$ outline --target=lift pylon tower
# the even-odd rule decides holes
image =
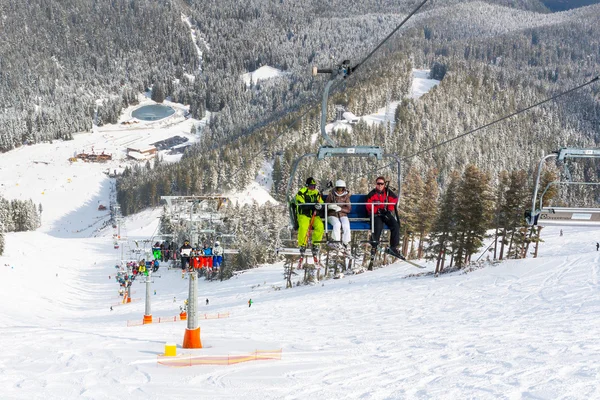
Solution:
[[[200,328],[198,322],[198,295],[197,291],[198,281],[196,270],[192,270],[189,275],[189,285],[187,319],[187,327],[184,335],[183,348],[202,348],[202,345],[200,335]]]
[[[146,286],[145,311],[143,319],[143,324],[150,324],[153,322],[151,308],[151,295],[150,297],[152,278],[152,270],[148,270],[148,275],[145,282]]]

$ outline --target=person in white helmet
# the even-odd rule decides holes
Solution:
[[[350,194],[346,187],[346,183],[342,180],[337,180],[335,183],[335,187],[328,196],[325,202],[328,203],[328,221],[332,226],[332,238],[334,242],[342,242],[342,244],[346,249],[351,239],[350,226],[347,214],[351,212]]]

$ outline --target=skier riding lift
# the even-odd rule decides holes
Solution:
[[[376,186],[367,196],[367,211],[370,216],[373,212],[374,217],[373,235],[371,239],[372,243],[372,255],[376,252],[384,225],[390,229],[390,245],[388,253],[398,258],[405,259],[398,247],[399,243],[399,223],[393,213],[398,199],[397,195],[386,186],[385,178],[381,176],[376,179]]]
[[[316,182],[313,177],[309,177],[306,181],[306,186],[300,189],[296,195],[296,212],[298,223],[298,245],[302,254],[304,253],[307,245],[308,237],[308,232],[312,221],[312,249],[313,256],[318,256],[318,247],[315,243],[320,242],[324,232],[324,226],[320,216],[322,208],[323,199],[320,193],[316,188]],[[313,204],[305,204],[307,203],[315,203]]]
[[[346,249],[351,239],[350,224],[347,214],[351,212],[350,198],[350,194],[346,188],[346,183],[342,180],[337,180],[334,189],[328,196],[325,203],[329,203],[328,208],[328,221],[332,226],[332,237],[335,242],[343,241],[341,242]],[[343,230],[343,238],[341,235],[341,230]],[[333,244],[337,247],[337,243]]]

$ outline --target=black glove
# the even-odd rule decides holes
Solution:
[[[298,209],[303,210],[309,210],[313,208],[311,205],[307,205],[307,204],[302,203],[298,205]]]
[[[314,209],[318,211],[322,209],[323,205],[322,207],[322,204],[318,203],[314,205]]]
[[[386,209],[382,208],[381,208],[377,210],[377,214],[378,216],[382,216],[386,215],[387,211]]]

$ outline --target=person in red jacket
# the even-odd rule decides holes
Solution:
[[[371,239],[373,243],[373,249],[377,248],[384,225],[390,229],[390,243],[389,252],[396,257],[403,258],[401,252],[398,248],[399,242],[399,223],[396,218],[394,211],[399,197],[386,186],[384,177],[381,176],[376,179],[376,186],[367,196],[367,203],[366,207],[369,215],[374,215],[373,224],[373,234]]]

